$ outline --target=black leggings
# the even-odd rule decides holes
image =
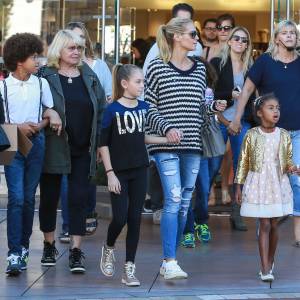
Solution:
[[[124,226],[127,224],[126,249],[126,262],[130,261],[134,262],[139,239],[141,216],[143,206],[146,194],[146,177],[147,169],[144,167],[125,171],[116,174],[121,184],[121,193],[117,194],[111,193],[111,199],[113,218],[108,229],[107,240],[107,244],[109,247],[113,247]]]
[[[82,236],[85,235],[86,229],[86,215],[89,187],[89,179],[90,157],[89,153],[78,156],[71,156],[71,162],[72,170],[68,177],[68,202],[69,224],[69,235],[78,235]],[[60,194],[62,174],[53,174],[43,173],[40,182],[40,197],[39,218],[41,231],[46,233],[55,231],[56,225],[56,212]]]

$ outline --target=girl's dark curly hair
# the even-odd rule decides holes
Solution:
[[[256,98],[253,102],[253,116],[256,123],[260,124],[261,122],[260,118],[257,116],[257,112],[262,108],[264,104],[270,100],[274,100],[278,102],[279,104],[279,101],[277,97],[276,97],[274,93],[269,93],[264,95],[263,95]]]
[[[32,55],[36,54],[40,55],[43,51],[43,44],[39,37],[33,34],[29,33],[17,33],[9,38],[5,43],[3,50],[3,57],[4,63],[7,69],[12,72],[16,70],[19,62],[24,62]]]

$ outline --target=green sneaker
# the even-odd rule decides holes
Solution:
[[[182,242],[181,243],[182,246],[188,248],[194,248],[195,246],[195,239],[194,234],[190,233],[186,233],[188,234],[185,234]]]
[[[195,229],[196,235],[199,241],[204,242],[209,242],[211,239],[211,233],[207,224],[195,224]]]

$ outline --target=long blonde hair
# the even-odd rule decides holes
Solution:
[[[278,51],[278,46],[275,41],[278,35],[285,27],[290,26],[294,27],[296,34],[296,47],[299,42],[299,32],[297,28],[296,23],[290,20],[284,20],[277,24],[277,25],[274,30],[270,40],[268,49],[266,51],[267,54],[268,52],[275,61],[277,56],[279,49]],[[297,54],[298,54],[295,48],[294,52]]]
[[[84,42],[82,38],[71,30],[61,30],[56,33],[56,34],[51,44],[48,49],[47,57],[48,63],[46,64],[50,67],[54,67],[58,69],[61,67],[59,65],[60,61],[61,51],[71,43],[75,43],[78,46],[82,46],[80,47],[84,48]],[[81,60],[83,55],[81,52],[81,58],[79,63],[78,66],[82,64]]]
[[[252,54],[252,46],[251,37],[249,32],[245,27],[237,26],[231,32],[228,37],[228,39],[226,43],[222,48],[218,56],[222,59],[221,60],[220,68],[223,68],[227,62],[229,57],[231,53],[231,49],[228,43],[228,41],[232,39],[233,35],[238,31],[243,31],[247,36],[248,42],[247,47],[241,57],[241,59],[243,63],[243,74],[245,75],[253,63]]]
[[[173,49],[174,38],[174,34],[183,34],[186,30],[186,26],[194,22],[190,19],[177,18],[179,17],[175,18],[173,18],[165,25],[161,25],[158,30],[157,35],[157,43],[159,50],[159,54],[160,58],[165,62],[163,63],[168,63],[170,60],[172,55]]]

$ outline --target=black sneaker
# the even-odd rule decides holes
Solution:
[[[51,243],[44,241],[44,245],[43,254],[41,261],[42,266],[55,266],[56,264],[56,256],[59,254],[55,246],[55,241],[53,241],[52,245]]]
[[[60,235],[59,237],[59,241],[62,243],[70,243],[70,236],[68,232],[63,231]]]
[[[73,273],[83,273],[85,272],[85,268],[83,262],[83,260],[85,257],[82,251],[78,248],[74,248],[69,250],[69,263],[70,271]]]

